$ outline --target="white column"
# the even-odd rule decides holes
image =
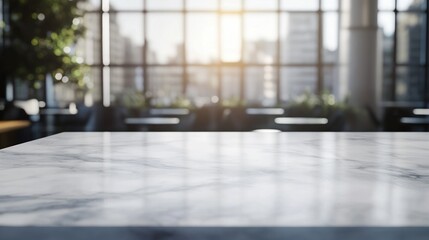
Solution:
[[[343,98],[347,97],[351,106],[362,109],[370,109],[374,114],[378,114],[377,103],[377,99],[379,94],[378,81],[380,59],[379,48],[377,48],[378,37],[377,14],[377,0],[342,0],[341,8],[342,12],[340,34],[340,94]],[[369,120],[364,128],[370,128]]]

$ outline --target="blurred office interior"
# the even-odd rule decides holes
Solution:
[[[427,0],[125,0],[0,0],[0,148],[65,131],[427,131],[429,127],[428,44]]]

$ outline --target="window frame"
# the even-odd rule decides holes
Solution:
[[[429,107],[429,73],[428,69],[429,39],[428,40],[429,34],[429,8],[427,5],[427,0],[422,0],[426,2],[426,9],[416,9],[398,10],[398,0],[394,0],[394,9],[381,9],[377,8],[377,18],[379,18],[380,14],[387,13],[393,13],[394,17],[394,25],[392,50],[391,59],[389,59],[392,63],[386,64],[383,60],[382,65],[384,70],[385,66],[389,67],[391,84],[390,89],[383,89],[382,103],[383,107]],[[423,45],[424,51],[424,63],[420,63],[416,64],[409,61],[407,62],[399,62],[397,54],[398,48],[398,19],[400,14],[417,14],[424,19],[425,26],[421,28],[425,33],[426,38]],[[424,69],[423,72],[424,79],[423,80],[423,97],[418,101],[398,101],[397,96],[398,68],[405,68],[411,68],[415,67]],[[382,85],[385,85],[385,72],[382,70]],[[390,95],[390,99],[386,100],[384,94]],[[383,45],[379,47],[383,49]]]
[[[251,10],[245,9],[245,0],[241,0],[242,10],[221,10],[221,0],[217,0],[217,10],[191,10],[187,9],[187,0],[182,0],[182,8],[179,10],[147,10],[147,0],[143,0],[143,9],[139,10],[122,10],[106,9],[109,0],[100,0],[100,7],[97,9],[85,11],[85,13],[97,13],[100,17],[101,44],[100,59],[100,64],[90,64],[89,67],[99,67],[101,76],[100,87],[102,91],[102,101],[106,107],[111,105],[110,98],[110,87],[105,85],[110,84],[110,80],[106,73],[105,69],[116,68],[121,67],[125,68],[140,67],[143,69],[143,95],[148,96],[148,87],[151,80],[148,75],[148,68],[153,67],[180,67],[183,69],[182,84],[182,95],[187,97],[186,92],[188,88],[189,81],[187,68],[192,67],[213,67],[217,68],[217,81],[218,91],[217,96],[221,104],[223,95],[222,91],[223,87],[222,70],[225,67],[238,67],[240,70],[240,77],[239,100],[242,101],[246,98],[245,74],[246,68],[267,66],[267,64],[249,63],[245,63],[244,55],[245,53],[244,20],[246,13],[270,13],[275,15],[277,20],[277,38],[275,47],[278,53],[275,62],[268,65],[275,69],[276,89],[276,105],[283,105],[281,88],[281,69],[285,67],[304,67],[315,67],[317,76],[315,76],[317,81],[315,88],[316,90],[315,94],[321,94],[324,89],[324,69],[337,67],[337,62],[325,62],[323,57],[324,53],[323,41],[324,13],[337,13],[340,22],[341,16],[341,1],[338,0],[338,8],[335,10],[331,9],[323,10],[323,0],[318,0],[318,9],[305,11],[299,10],[286,10],[282,9],[282,0],[275,0],[278,8],[270,10]],[[103,49],[106,47],[103,39],[107,37],[103,26],[104,16],[119,13],[123,14],[130,13],[139,13],[143,14],[143,35],[144,42],[142,64],[136,64],[126,63],[120,64],[114,64],[110,62],[102,62],[106,57]],[[315,63],[304,63],[300,64],[290,63],[281,63],[281,51],[282,47],[281,34],[281,16],[285,13],[307,13],[316,15],[318,20],[317,33],[317,58]],[[148,63],[148,51],[147,47],[148,33],[148,14],[153,13],[180,13],[182,17],[183,41],[183,56],[182,63],[178,64],[160,64]],[[187,54],[186,50],[187,40],[187,17],[189,13],[216,13],[217,17],[218,59],[217,63],[200,64],[187,62]],[[241,20],[241,58],[239,62],[222,62],[221,55],[222,50],[220,44],[222,33],[220,21],[223,14],[237,14]],[[339,43],[339,30],[337,38]],[[336,54],[338,60],[338,47]],[[340,25],[338,22],[338,29]]]

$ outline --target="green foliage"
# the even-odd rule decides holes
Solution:
[[[240,100],[238,97],[234,97],[232,98],[223,100],[222,102],[222,106],[226,108],[242,107],[246,105],[245,101],[244,100]]]
[[[122,105],[129,109],[141,109],[145,107],[146,105],[146,100],[144,96],[143,92],[140,91],[130,90],[122,94],[122,98],[120,100]]]
[[[178,108],[183,108],[192,109],[193,107],[192,103],[188,98],[184,97],[177,97],[173,103],[172,103],[171,107]]]
[[[313,115],[315,114],[321,116],[327,116],[331,113],[335,111],[341,111],[347,114],[355,114],[356,110],[347,104],[347,101],[338,101],[333,94],[329,93],[327,90],[321,93],[323,94],[318,95],[310,93],[306,93],[294,99],[288,106],[288,108],[295,112],[298,112],[303,115]]]
[[[65,81],[75,83],[82,87],[84,86],[83,79],[85,69],[80,60],[75,56],[74,51],[77,40],[84,35],[84,28],[82,24],[82,13],[77,6],[79,2],[84,0],[9,0],[10,10],[10,31],[6,34],[6,38],[10,40],[0,51],[0,74],[4,76],[8,76],[25,80],[32,81],[34,86],[39,82],[44,81],[47,74],[51,74],[53,77],[57,76],[66,77]]]

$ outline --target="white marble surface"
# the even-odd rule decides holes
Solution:
[[[354,227],[418,227],[426,231],[429,226],[429,134],[424,133],[154,133],[64,133],[5,149],[0,151],[0,238],[3,229],[28,227],[247,227],[315,227],[319,228]]]

